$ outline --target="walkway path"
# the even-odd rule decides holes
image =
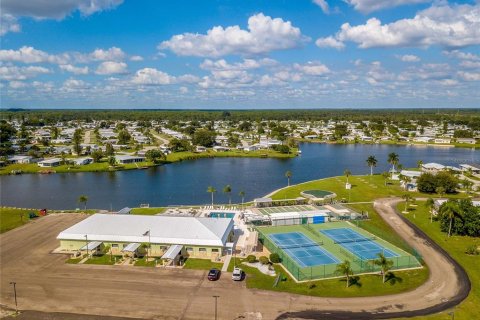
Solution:
[[[221,270],[222,272],[226,272],[228,271],[228,267],[230,263],[232,256],[233,255],[229,254],[225,257],[225,260]]]

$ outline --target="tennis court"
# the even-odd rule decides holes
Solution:
[[[276,207],[260,208],[256,208],[261,214],[265,215],[277,213],[290,212],[299,212],[312,211],[316,210],[313,206],[307,205],[296,205],[292,206],[280,206]]]
[[[340,245],[361,259],[366,260],[376,259],[378,253],[383,253],[386,258],[398,257],[399,255],[376,242],[375,237],[369,238],[349,228],[333,228],[335,229],[318,230],[322,233],[334,241],[335,243]]]
[[[340,261],[327,251],[321,247],[320,248],[321,243],[316,243],[302,233],[298,232],[291,232],[289,233],[277,233],[269,234],[268,236],[273,242],[293,259],[301,268],[328,264],[339,263]]]

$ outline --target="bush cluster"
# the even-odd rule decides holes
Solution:
[[[423,173],[417,180],[417,187],[420,192],[428,193],[432,193],[439,192],[440,190],[446,193],[455,193],[458,185],[458,180],[451,173],[447,172],[440,172],[434,175],[430,173]]]

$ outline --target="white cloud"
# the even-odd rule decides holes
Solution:
[[[294,68],[299,71],[300,71],[305,74],[309,75],[318,76],[326,74],[330,72],[329,68],[323,64],[316,62],[309,62],[306,64],[302,65],[298,64],[294,64]]]
[[[43,67],[37,66],[20,67],[14,66],[0,66],[0,79],[5,80],[24,80],[35,77],[42,74],[47,74],[51,72],[49,69]]]
[[[129,58],[131,59],[129,60],[134,61],[142,61],[144,60],[143,57],[142,57],[138,55],[135,55]]]
[[[25,82],[19,81],[10,81],[9,83],[9,87],[13,89],[18,89],[27,87],[27,84]]]
[[[480,73],[469,72],[461,71],[459,73],[458,71],[458,76],[467,81],[480,81]]]
[[[106,50],[100,49],[95,49],[91,54],[90,52],[89,57],[91,60],[98,61],[120,61],[124,59],[126,55],[125,54],[122,50],[122,49],[116,47],[112,47]]]
[[[61,88],[63,91],[70,92],[88,89],[90,87],[89,84],[82,80],[72,79],[67,79],[63,84],[62,88]]]
[[[441,85],[446,86],[454,86],[458,84],[458,80],[452,79],[443,79],[438,81]]]
[[[59,65],[60,69],[71,73],[79,75],[83,75],[88,74],[89,70],[89,69],[87,66],[83,67],[77,67],[73,65],[69,64],[65,64],[67,65]]]
[[[0,36],[2,36],[9,32],[20,32],[21,28],[17,20],[17,18],[10,14],[2,14],[4,13],[0,14]]]
[[[249,17],[248,22],[248,31],[242,29],[237,25],[224,28],[221,26],[217,26],[207,31],[207,34],[199,34],[187,33],[173,36],[170,40],[162,42],[158,47],[159,50],[168,49],[179,55],[186,56],[218,57],[231,54],[250,55],[262,54],[277,50],[289,49],[301,46],[307,39],[301,32],[299,28],[292,26],[291,22],[278,18],[273,19],[261,13]]]
[[[200,68],[206,70],[245,70],[256,69],[265,66],[272,66],[277,64],[277,61],[267,58],[258,60],[250,59],[243,59],[243,61],[232,64],[229,64],[226,60],[222,59],[214,61],[207,59],[201,63]]]
[[[461,61],[459,65],[462,67],[466,68],[473,69],[479,68],[480,70],[480,61],[479,61],[463,60],[465,61]]]
[[[313,0],[313,4],[314,3],[320,7],[324,13],[329,13],[329,6],[326,0]]]
[[[397,56],[398,59],[404,62],[419,62],[420,60],[420,58],[418,56],[414,55],[404,55],[402,56]]]
[[[174,80],[171,76],[166,73],[161,71],[154,68],[143,68],[145,69],[138,70],[132,79],[132,83],[136,84],[145,85],[164,85],[171,84]]]
[[[472,60],[476,61],[480,60],[480,55],[478,55],[468,52],[464,52],[457,50],[453,50],[449,51],[443,51],[442,53],[447,56],[456,58],[462,60]]]
[[[0,11],[16,16],[25,16],[43,19],[41,18],[62,19],[72,12],[77,10],[84,15],[90,15],[96,12],[114,8],[123,2],[123,0],[73,0],[61,1],[39,0],[2,0],[0,6]]]
[[[32,47],[24,46],[17,50],[8,49],[10,50],[0,50],[0,61],[7,61],[27,63],[45,63],[66,64],[70,58],[68,54],[51,55],[41,50],[38,50]]]
[[[101,75],[123,74],[124,74],[128,73],[127,66],[127,64],[123,62],[107,61],[105,61],[100,64],[96,70],[95,73]]]
[[[338,50],[343,49],[345,46],[345,44],[331,36],[323,38],[321,38],[317,39],[315,43],[318,47],[324,48],[325,47],[329,47],[334,48]]]
[[[387,24],[382,25],[381,21],[376,18],[371,18],[364,25],[352,26],[348,23],[343,24],[340,31],[335,36],[336,40],[342,42],[351,41],[357,43],[360,48],[385,47],[428,47],[434,45],[438,45],[451,48],[480,44],[480,3],[473,5],[447,5],[433,6],[425,10],[418,12],[414,18],[410,19],[403,19]]]
[[[405,5],[417,4],[422,3],[430,2],[433,0],[344,0],[351,5],[357,10],[363,13],[368,13],[382,9],[395,7]]]

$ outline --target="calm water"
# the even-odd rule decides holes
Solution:
[[[374,171],[379,172],[388,170],[387,157],[391,151],[399,154],[401,164],[405,167],[415,167],[418,160],[453,165],[464,163],[480,162],[480,152],[471,149],[413,146],[368,145],[344,145],[310,144],[301,144],[302,155],[293,159],[225,158],[202,159],[182,162],[144,170],[138,170],[114,172],[41,175],[27,174],[16,176],[0,176],[1,206],[42,207],[54,209],[76,208],[78,196],[84,194],[88,196],[88,207],[104,209],[119,209],[126,206],[134,207],[142,203],[148,203],[152,206],[161,206],[185,204],[209,204],[211,195],[205,191],[210,184],[216,188],[215,202],[228,203],[228,198],[222,192],[223,187],[229,183],[232,187],[232,201],[240,203],[239,191],[243,189],[247,193],[246,200],[262,196],[278,188],[285,186],[287,181],[284,175],[287,170],[293,171],[292,184],[335,175],[342,175],[344,170],[348,168],[353,174],[366,174],[370,172],[364,160],[370,155],[375,155],[379,163]]]

